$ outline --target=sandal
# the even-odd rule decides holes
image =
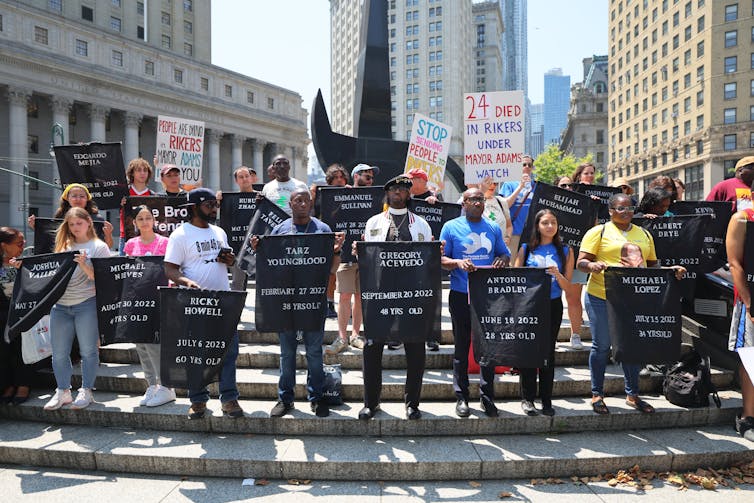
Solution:
[[[631,407],[643,413],[654,413],[655,411],[654,407],[648,403],[636,396],[636,402],[627,397],[626,400],[626,404]]]
[[[594,412],[601,415],[609,414],[609,410],[604,402],[603,398],[599,398],[598,400],[592,402],[591,404]]]

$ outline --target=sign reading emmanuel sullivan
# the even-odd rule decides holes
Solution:
[[[335,232],[345,231],[345,240],[341,252],[341,263],[353,263],[358,261],[351,252],[353,242],[360,240],[363,234],[366,222],[370,217],[381,212],[383,208],[385,192],[382,186],[376,187],[357,187],[353,188],[335,187],[320,187],[319,192],[321,203],[321,210],[322,220]]]
[[[223,360],[234,337],[245,302],[246,292],[205,290],[182,288],[161,288],[159,289],[160,307],[161,361],[161,380],[163,385],[187,389],[200,389],[217,380]]]
[[[123,197],[128,195],[128,183],[125,176],[125,171],[120,142],[103,143],[95,142],[86,144],[64,145],[54,146],[54,152],[59,171],[61,182],[64,187],[72,183],[79,183],[87,187],[97,205],[101,209],[119,209]]]
[[[551,280],[543,268],[481,268],[468,274],[473,348],[475,359],[481,366],[498,365],[526,368],[538,368],[552,362],[546,362],[550,344],[550,298]]]
[[[268,236],[261,238],[256,251],[257,272],[256,285],[255,319],[257,330],[269,332],[291,331],[295,330],[314,331],[322,329],[326,313],[327,304],[326,292],[333,259],[334,233],[321,233],[319,234],[295,234]]]
[[[434,334],[439,334],[441,317],[440,243],[436,241],[426,242],[361,242],[357,243],[362,305],[366,339],[381,342],[392,340],[407,342],[424,342]]]
[[[123,257],[93,258],[92,263],[94,268],[98,323],[101,345],[124,342],[143,343],[159,343],[159,300],[157,286],[168,286],[168,281],[164,271],[164,256],[146,256],[142,257]]]
[[[677,361],[680,357],[681,341],[681,314],[682,309],[679,286],[672,269],[615,267],[609,267],[604,273],[609,330],[615,359],[620,362],[632,364],[665,363]]]

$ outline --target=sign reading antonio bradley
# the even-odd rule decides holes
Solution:
[[[180,169],[182,184],[195,185],[201,180],[205,127],[204,122],[159,115],[157,123],[156,153],[158,173],[163,164],[174,164]]]

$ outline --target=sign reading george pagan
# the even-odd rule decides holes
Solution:
[[[64,145],[54,146],[54,152],[60,176],[61,183],[64,187],[72,183],[79,183],[87,187],[94,201],[100,209],[116,209],[120,207],[122,198],[128,194],[128,183],[126,179],[120,141],[107,143],[93,142],[86,144]]]
[[[34,223],[34,253],[38,254],[54,253],[55,240],[58,228],[63,221],[63,219],[36,217]],[[104,222],[95,220],[93,223],[96,235],[100,239],[104,241],[104,232],[103,230]]]
[[[167,237],[184,222],[190,221],[191,217],[191,212],[189,208],[185,206],[186,202],[186,197],[144,196],[127,196],[124,212],[124,229],[127,240],[135,236],[135,230],[134,219],[138,211],[139,206],[146,205],[151,211],[155,220],[155,232]]]
[[[366,338],[380,342],[391,340],[406,342],[426,342],[431,335],[440,333],[441,309],[440,242],[357,242],[362,308]]]
[[[732,216],[732,208],[730,202],[724,201],[677,201],[671,204],[669,211],[676,215],[712,215],[711,219],[704,222],[703,231],[704,237],[699,272],[705,273],[714,271],[725,265],[726,261],[725,238],[728,224]]]
[[[159,292],[160,305],[161,363],[161,380],[163,385],[187,389],[202,389],[210,383],[217,381],[223,360],[234,337],[245,302],[246,292],[205,290],[182,288],[168,288],[160,287]]]
[[[544,268],[520,268],[480,268],[468,275],[473,349],[476,361],[482,366],[499,365],[526,368],[538,368],[554,362],[546,362],[551,345],[550,326],[550,298],[551,280]]]
[[[168,281],[164,271],[164,256],[146,256],[142,257],[124,257],[92,258],[92,264],[94,269],[98,322],[101,345],[126,342],[137,343],[159,343],[159,300],[157,286],[168,286]]]
[[[77,265],[74,259],[77,252],[64,252],[60,253],[37,255],[23,258],[22,263],[13,285],[13,292],[10,304],[5,332],[9,339],[13,340],[23,332],[32,328],[44,315],[49,314],[51,308],[63,294]]]
[[[604,273],[609,331],[616,361],[632,364],[665,363],[676,361],[680,358],[682,311],[680,292],[674,271],[670,269],[648,268],[608,267]]]
[[[602,204],[599,206],[598,217],[598,224],[604,223],[610,220],[608,202],[611,196],[622,191],[620,187],[614,187],[577,183],[572,185],[573,191],[589,196],[597,196]]]
[[[230,245],[233,249],[235,255],[239,254],[248,230],[250,222],[256,211],[257,207],[256,198],[257,194],[250,192],[223,192],[220,210],[219,226],[225,230]]]
[[[164,164],[176,165],[181,173],[181,182],[186,185],[196,186],[202,178],[202,166],[205,126],[205,122],[159,115],[157,122],[156,151],[156,171],[158,172]]]
[[[527,243],[534,224],[534,219],[538,211],[545,209],[549,209],[557,216],[559,234],[564,243],[574,250],[578,250],[584,234],[593,226],[601,204],[588,196],[543,183],[537,183],[534,192],[531,205],[521,237],[521,243]]]
[[[322,221],[328,225],[334,232],[345,232],[345,239],[341,253],[341,263],[352,263],[358,261],[351,252],[352,243],[362,239],[366,221],[372,216],[381,212],[383,208],[385,194],[384,187],[378,187],[357,187],[353,188],[331,187],[320,187],[319,192],[321,200],[321,209]]]
[[[411,211],[425,219],[430,226],[434,239],[439,239],[440,233],[443,225],[448,221],[461,216],[461,205],[456,203],[438,202],[432,204],[420,199],[411,199],[409,204]]]
[[[264,332],[274,332],[300,330],[309,331],[322,330],[327,309],[326,292],[333,260],[334,233],[319,233],[317,234],[291,234],[267,236],[260,239],[256,252],[256,302],[255,319],[257,330]]]
[[[255,277],[256,273],[256,254],[251,244],[251,240],[252,236],[264,236],[269,235],[273,228],[290,217],[283,210],[274,203],[265,198],[258,202],[254,213],[251,220],[248,224],[248,229],[239,252],[238,263],[238,267],[246,272],[249,277]]]
[[[662,266],[680,265],[687,269],[686,277],[682,280],[679,287],[683,297],[689,299],[693,298],[697,275],[700,270],[705,226],[710,221],[711,215],[687,215],[681,216],[646,218],[639,217],[632,219],[633,223],[646,229],[652,235],[655,246],[656,255]]]

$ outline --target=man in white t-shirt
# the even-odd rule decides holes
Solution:
[[[165,269],[167,277],[176,285],[185,287],[225,291],[229,291],[228,268],[235,263],[235,257],[232,251],[222,251],[229,248],[225,230],[212,224],[216,221],[219,203],[214,192],[206,188],[196,188],[189,193],[187,206],[191,207],[192,215],[191,220],[182,224],[170,235],[165,256]],[[236,384],[236,362],[238,354],[238,334],[235,333],[228,348],[220,374],[219,388],[223,414],[233,418],[242,417],[244,413],[238,402],[239,393]],[[187,391],[192,404],[187,414],[191,420],[204,417],[209,396],[208,388]]]
[[[284,155],[277,155],[272,162],[272,172],[274,179],[264,185],[262,192],[263,196],[273,202],[286,212],[289,216],[293,215],[289,204],[290,196],[295,190],[302,189],[308,190],[308,186],[303,182],[289,176],[290,168],[290,162]]]

